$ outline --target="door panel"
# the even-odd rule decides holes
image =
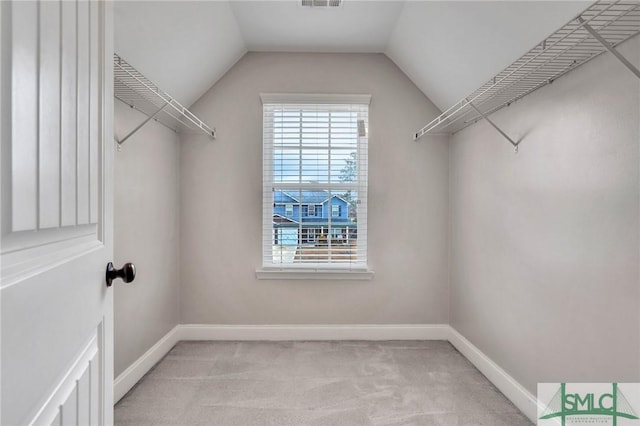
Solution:
[[[77,3],[73,1],[62,1],[61,6],[62,32],[61,55],[62,64],[61,87],[62,96],[61,109],[62,116],[61,121],[61,196],[60,205],[62,226],[76,225],[76,196],[77,158],[77,74],[77,48],[76,43],[78,36],[76,32],[77,26]]]
[[[37,229],[36,213],[37,209],[37,128],[34,124],[37,114],[37,96],[38,86],[36,77],[38,73],[37,66],[37,20],[38,8],[36,3],[26,2],[12,9],[13,39],[20,40],[20,47],[13,49],[12,61],[13,71],[11,77],[12,97],[12,118],[11,123],[12,137],[21,142],[13,144],[11,148],[12,168],[12,179],[11,204],[12,208],[11,221],[13,232]]]
[[[89,103],[90,86],[89,71],[89,47],[90,25],[89,3],[85,1],[77,2],[77,71],[77,121],[77,156],[76,163],[77,167],[76,186],[77,191],[76,206],[76,224],[89,224],[89,168],[90,164],[89,157],[89,146],[91,142],[97,143],[97,140],[91,141],[89,137],[90,112]]]
[[[41,405],[41,411],[37,413],[34,420],[34,424],[50,425],[75,424],[82,425],[91,425],[98,424],[100,401],[100,395],[99,391],[102,378],[99,373],[101,356],[99,344],[101,339],[101,330],[98,328],[78,357],[69,368],[67,374],[60,380],[58,388]]]
[[[113,344],[112,291],[106,287],[104,277],[106,263],[112,259],[112,169],[113,147],[112,124],[112,20],[110,2],[72,1],[30,1],[0,2],[0,43],[2,47],[2,65],[0,69],[0,104],[2,218],[0,243],[1,279],[0,285],[1,321],[2,402],[0,420],[3,425],[44,424],[105,424],[112,423],[112,360]]]
[[[40,5],[40,61],[39,84],[39,205],[39,225],[40,229],[55,228],[60,225],[60,210],[59,206],[60,190],[60,132],[61,128],[60,103],[61,99],[60,82],[60,19],[59,4],[55,2],[45,2]]]
[[[6,191],[10,194],[11,211],[6,221],[10,222],[9,229],[3,228],[3,236],[13,241],[20,238],[8,234],[52,228],[67,228],[54,235],[42,234],[36,245],[67,239],[79,233],[68,228],[80,225],[98,224],[100,204],[100,124],[101,97],[99,91],[100,65],[101,61],[99,45],[100,16],[98,3],[85,1],[44,2],[22,1],[5,7],[12,19],[11,38],[19,41],[11,53],[11,138],[20,143],[13,143],[6,151],[11,160]],[[3,246],[3,253],[15,250],[7,240]],[[96,228],[84,228],[82,234],[96,233]]]
[[[103,248],[96,248],[93,252],[65,262],[59,266],[2,289],[2,425],[20,425],[31,424],[47,400],[56,397],[58,388],[70,373],[74,380],[80,378],[71,372],[74,361],[81,357],[87,341],[109,326],[106,322],[113,319],[104,313],[104,303],[112,303],[111,292],[104,284]],[[85,277],[86,281],[82,287],[68,276],[69,270],[73,270],[75,275]],[[112,359],[103,350],[99,350],[100,357]],[[106,377],[104,366],[100,366],[101,377]],[[110,380],[100,384],[111,386]],[[97,406],[95,410],[102,410],[103,406]]]
[[[90,15],[89,40],[89,141],[98,141],[100,134],[100,114],[101,112],[100,105],[96,103],[100,96],[100,78],[101,54],[99,34],[100,26],[99,8],[92,2],[89,10]],[[99,210],[99,180],[100,174],[99,149],[99,145],[95,143],[90,143],[89,148],[89,223],[93,224],[98,222]],[[112,76],[112,71],[110,68],[107,75]],[[106,96],[112,99],[111,91]],[[113,85],[112,79],[106,83]],[[108,66],[108,63],[101,65]]]

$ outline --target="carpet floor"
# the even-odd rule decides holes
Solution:
[[[130,425],[293,426],[420,425],[457,426],[470,425],[505,426],[531,426],[531,422],[464,357],[446,341],[339,341],[311,342],[180,342],[115,406],[115,425]]]

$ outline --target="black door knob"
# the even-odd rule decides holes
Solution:
[[[112,262],[109,262],[107,266],[106,273],[106,282],[108,287],[112,286],[112,281],[115,279],[120,278],[126,283],[132,282],[135,278],[136,273],[135,269],[135,265],[132,263],[125,263],[121,269],[115,269]]]

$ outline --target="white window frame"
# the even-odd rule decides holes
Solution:
[[[261,279],[289,279],[322,280],[336,279],[343,280],[369,280],[373,278],[374,272],[368,267],[368,257],[364,263],[346,264],[271,264],[263,261],[262,267],[256,270],[256,278]],[[264,94],[260,94],[263,105],[272,104],[358,104],[370,105],[371,95],[342,95],[320,94]],[[273,195],[268,200],[269,194],[273,194],[274,183],[272,173],[265,168],[263,176],[263,260],[267,257],[265,251],[267,242],[266,238],[271,238]],[[368,176],[367,151],[357,153],[357,158],[365,163],[358,164],[358,181],[361,185],[358,189],[358,210],[366,212],[367,208],[367,182]],[[359,228],[358,233],[362,238],[358,243],[363,245],[366,254],[367,231],[366,225]],[[322,207],[318,216],[317,206],[314,206],[315,217],[322,216]],[[368,144],[358,145],[358,150],[367,149]],[[266,140],[267,134],[263,135],[265,146],[273,141]],[[361,250],[363,246],[359,246],[357,250]],[[307,209],[311,209],[311,203]]]
[[[294,205],[291,203],[286,203],[285,206],[285,216],[293,217],[294,215]],[[291,211],[291,214],[289,214],[289,211]]]

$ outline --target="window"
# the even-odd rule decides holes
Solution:
[[[290,217],[293,216],[293,204],[286,204],[285,209],[285,215]]]
[[[312,271],[361,271],[367,269],[367,212],[368,106],[370,97],[366,95],[263,95],[263,268],[281,271],[305,270]],[[291,222],[278,221],[275,200],[281,199],[296,200],[286,206],[286,216],[293,216],[294,206],[302,213]]]

